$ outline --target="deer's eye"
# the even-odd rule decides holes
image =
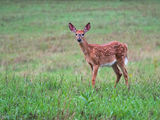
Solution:
[[[84,34],[81,35],[84,36]]]

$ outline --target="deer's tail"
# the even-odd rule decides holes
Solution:
[[[124,43],[125,53],[125,62],[124,60],[125,64],[126,66],[128,62],[128,58],[127,51],[128,53],[128,48],[127,44]]]

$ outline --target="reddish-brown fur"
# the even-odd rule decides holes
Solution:
[[[120,72],[119,67],[122,71],[125,79],[125,84],[126,82],[127,87],[129,87],[128,84],[128,75],[127,71],[125,67],[125,59],[127,56],[127,51],[128,49],[126,44],[118,42],[119,41],[113,41],[107,44],[100,45],[98,44],[88,44],[88,43],[84,37],[81,37],[82,41],[82,42],[79,43],[80,47],[84,54],[86,60],[91,67],[92,71],[92,83],[93,87],[95,86],[95,82],[97,74],[99,67],[107,63],[112,63],[115,59],[116,61],[112,66],[113,69],[116,74],[117,78],[116,82],[114,87],[117,87],[116,86],[120,79],[122,75],[121,70]],[[74,29],[76,34],[84,34],[87,28],[85,26],[85,29],[83,30],[78,30]],[[90,29],[90,25],[89,23],[89,27],[88,31]],[[73,30],[70,27],[71,31]],[[79,38],[76,35],[77,39]],[[86,26],[87,26],[88,24]]]

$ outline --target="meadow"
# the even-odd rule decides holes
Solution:
[[[82,1],[49,1],[9,0],[0,1],[0,120],[13,119],[29,119],[78,120],[122,120],[156,120],[160,119],[160,1],[156,0],[151,1],[147,0],[133,0],[129,1],[125,0],[99,1],[90,0]],[[116,89],[114,85],[116,79],[116,75],[111,68],[101,68],[97,76],[95,89],[91,85],[91,72],[90,67],[86,62],[73,33],[71,33],[68,27],[69,22],[73,23],[78,29],[83,29],[85,25],[89,22],[91,23],[91,30],[85,34],[86,40],[90,43],[102,44],[115,40],[128,44],[128,54],[129,62],[127,66],[129,77],[129,82],[131,86],[129,92],[125,85],[125,81],[122,77]]]

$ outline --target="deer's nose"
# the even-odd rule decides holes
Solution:
[[[81,42],[81,38],[78,38],[77,41],[80,42]]]

